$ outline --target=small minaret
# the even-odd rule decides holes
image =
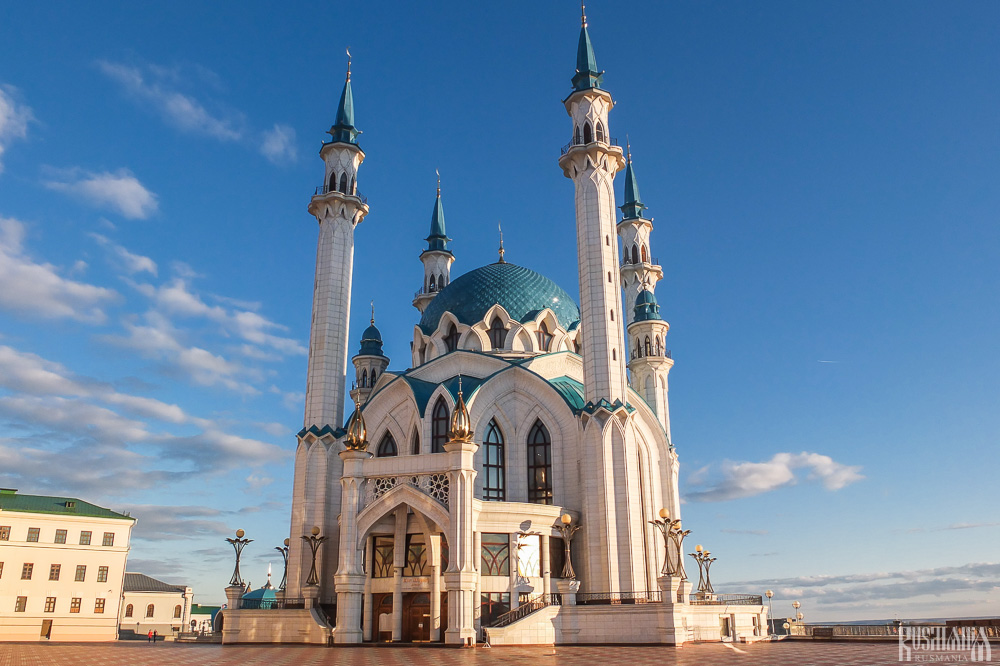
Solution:
[[[374,311],[373,304],[370,325],[362,335],[360,350],[352,359],[356,372],[355,386],[350,393],[353,401],[364,404],[371,394],[377,380],[389,365],[389,358],[383,354],[383,342],[379,329],[375,326]]]
[[[645,217],[643,212],[647,207],[642,203],[633,167],[630,147],[627,143],[627,163],[625,175],[624,204],[619,207],[623,214],[623,220],[617,224],[617,231],[622,245],[621,280],[628,325],[634,321],[634,303],[642,290],[654,291],[656,282],[662,279],[663,273],[661,266],[657,265],[651,255],[650,235],[653,228],[652,220]]]
[[[440,176],[438,172],[437,194],[432,215],[429,236],[425,239],[429,246],[420,254],[420,259],[424,266],[424,278],[422,287],[414,297],[413,305],[422,313],[440,290],[450,283],[450,268],[455,259],[447,244],[451,240],[446,234],[444,213],[441,198]]]
[[[572,80],[574,90],[563,103],[572,120],[572,140],[558,162],[564,174],[574,182],[580,293],[583,370],[586,400],[595,404],[601,400],[627,402],[624,334],[616,229],[615,196],[613,185],[614,175],[626,165],[622,150],[612,142],[608,133],[608,114],[614,105],[611,95],[600,88],[604,74],[597,69],[594,52],[587,29],[586,17],[584,14],[578,46],[576,73]]]
[[[670,442],[670,427],[668,403],[668,374],[674,363],[669,352],[665,347],[669,325],[660,314],[660,308],[652,291],[642,288],[636,298],[632,316],[633,321],[628,325],[628,333],[632,348],[628,367],[632,374],[632,386],[655,412]]]

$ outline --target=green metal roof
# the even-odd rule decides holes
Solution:
[[[642,217],[642,211],[647,208],[641,201],[632,163],[631,156],[629,151],[625,177],[624,200],[623,206],[618,207],[623,211],[624,219],[633,219]]]
[[[16,490],[8,489],[0,489],[0,511],[10,511],[45,514],[55,514],[118,519],[134,521],[134,518],[78,499],[66,497],[56,497],[18,494]]]
[[[429,235],[426,239],[428,242],[428,251],[437,251],[450,252],[447,243],[450,239],[447,237],[443,210],[443,206],[440,194],[440,189],[438,191],[432,215]]]
[[[572,80],[575,91],[599,88],[603,80],[603,73],[598,70],[593,48],[585,22],[581,29],[578,46],[576,73]]]
[[[643,289],[637,297],[634,309],[634,321],[638,322],[642,321],[657,320],[662,320],[660,313],[660,309],[654,294],[650,291]]]
[[[353,94],[349,76],[348,74],[339,103],[335,123],[328,132],[331,136],[334,143],[339,142],[357,144],[357,137],[361,132],[354,126],[354,115]]]
[[[358,355],[384,356],[383,349],[383,341],[379,330],[375,325],[373,321],[370,326],[363,332],[362,336],[360,349]]]
[[[421,380],[408,375],[403,375],[402,379],[409,385],[414,394],[421,417],[425,416],[427,406],[431,396],[438,387],[443,385],[451,395],[453,399],[457,401],[459,380],[458,376],[453,377],[438,384]],[[462,388],[464,397],[468,400],[489,377],[483,379],[467,376],[462,376]]]
[[[549,380],[549,384],[555,388],[575,413],[582,410],[586,404],[584,389],[584,385],[580,382],[567,376],[563,376]]]
[[[522,323],[532,320],[542,309],[551,308],[561,326],[569,331],[580,319],[579,309],[571,297],[560,287],[548,278],[532,270],[510,263],[495,263],[478,268],[455,279],[432,300],[423,314],[419,325],[425,334],[430,334],[436,329],[444,312],[451,312],[462,324],[471,325],[482,320],[488,310],[495,304],[501,305],[512,318]]]

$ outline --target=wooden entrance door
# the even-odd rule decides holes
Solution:
[[[391,641],[392,635],[392,605],[393,597],[392,593],[373,594],[372,613],[372,625],[373,629],[372,636],[374,642],[387,642]]]
[[[51,637],[52,620],[46,619],[42,621],[42,624],[40,634],[40,638],[50,639]]]
[[[403,606],[404,610],[403,623],[403,642],[425,642],[430,640],[430,601],[428,593],[420,592],[405,594]]]

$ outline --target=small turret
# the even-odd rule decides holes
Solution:
[[[653,227],[652,220],[645,218],[646,205],[641,200],[629,144],[627,144],[624,203],[619,207],[623,214],[623,220],[616,225],[622,248],[622,259],[620,271],[623,295],[626,306],[627,324],[634,322],[634,311],[631,305],[643,290],[653,291],[657,282],[663,277],[663,269],[651,255],[650,237]]]
[[[647,403],[655,412],[669,439],[670,435],[667,393],[668,389],[668,375],[673,363],[670,352],[665,346],[669,325],[662,317],[655,295],[645,285],[636,298],[632,314],[633,321],[627,327],[631,350],[628,367],[631,373],[631,381],[633,388],[643,396]]]
[[[384,355],[382,337],[379,330],[375,325],[373,302],[370,326],[363,331],[359,353],[352,358],[356,371],[355,385],[351,392],[351,398],[360,403],[365,403],[372,392],[378,379],[389,365],[389,358]]]
[[[424,278],[422,288],[415,294],[413,305],[422,313],[440,290],[447,286],[450,282],[450,269],[455,258],[448,246],[450,239],[446,232],[444,212],[441,197],[440,174],[438,173],[437,193],[432,213],[429,236],[425,239],[428,247],[420,254],[420,259],[424,266]]]

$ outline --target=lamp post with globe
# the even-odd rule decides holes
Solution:
[[[771,600],[774,594],[772,590],[769,589],[765,591],[765,595],[768,600],[768,630],[770,634],[775,633],[773,625],[772,614]]]

